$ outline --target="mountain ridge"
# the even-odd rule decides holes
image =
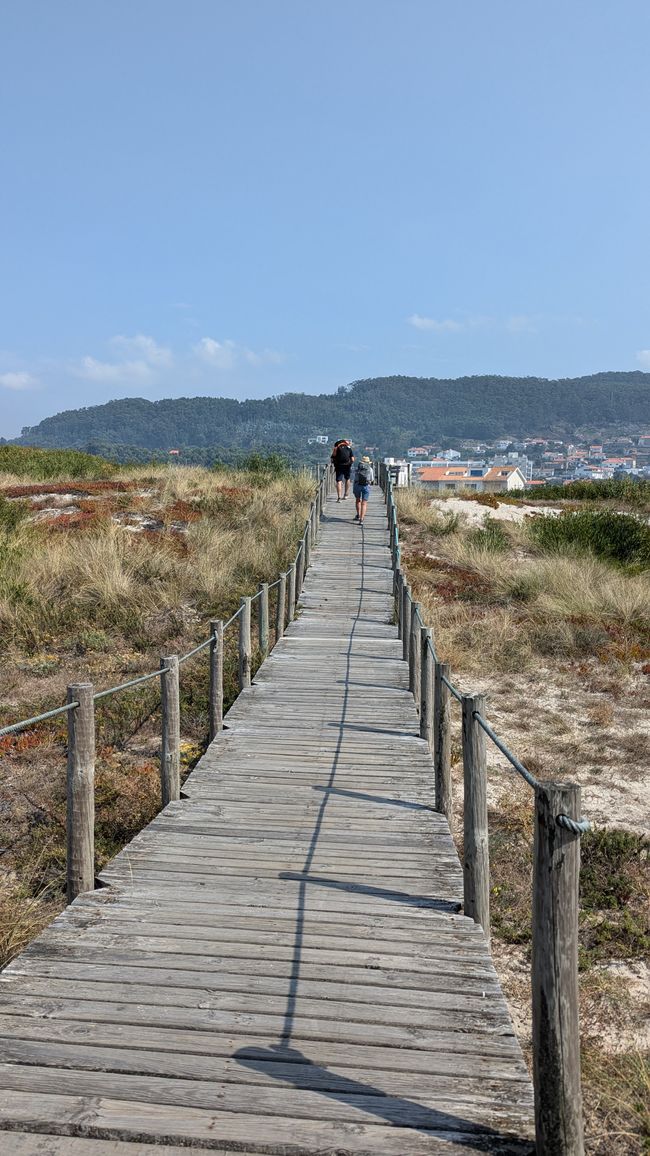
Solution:
[[[403,452],[408,445],[444,439],[531,435],[569,434],[578,427],[625,423],[650,424],[650,373],[609,371],[576,378],[553,379],[496,375],[476,375],[458,378],[417,378],[404,375],[363,379],[340,387],[335,393],[309,394],[294,392],[266,398],[241,400],[218,396],[167,398],[152,401],[142,398],[125,398],[55,414],[24,430],[13,443],[51,448],[87,449],[94,445],[106,454],[112,447],[134,447],[151,452],[187,448],[235,451],[275,448],[295,450],[317,434],[352,437],[356,442],[376,445],[380,451]]]

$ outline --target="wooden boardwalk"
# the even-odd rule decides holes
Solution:
[[[532,1153],[532,1091],[481,929],[460,914],[462,873],[446,822],[431,809],[434,771],[417,719],[392,615],[392,577],[382,494],[374,489],[365,528],[352,524],[353,502],[329,502],[302,596],[302,612],[226,717],[226,727],[185,784],[183,800],[168,806],[101,874],[105,888],[78,898],[0,977],[0,1129],[0,1151],[21,1156],[142,1156],[153,1151],[178,1156],[190,1149],[297,1156],[419,1156],[457,1152]]]

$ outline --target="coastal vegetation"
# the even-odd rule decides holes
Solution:
[[[488,502],[439,498],[417,488],[397,492],[404,568],[442,659],[450,663],[453,681],[462,691],[486,694],[488,718],[501,737],[535,775],[543,779],[578,781],[582,787],[582,808],[594,827],[581,841],[580,969],[583,1072],[588,1152],[595,1156],[641,1156],[650,1140],[647,996],[650,967],[649,790],[646,771],[650,750],[650,578],[647,523],[633,514],[615,511],[608,499],[577,510],[575,501],[517,509],[528,501]],[[488,786],[493,954],[525,1051],[530,1043],[530,1000],[531,888],[533,816],[531,791],[488,742]],[[454,836],[462,841],[462,773],[459,719],[456,711],[452,755],[456,802]]]
[[[254,593],[260,581],[273,581],[294,555],[315,483],[307,473],[288,473],[278,458],[257,457],[247,470],[219,472],[173,466],[123,470],[100,463],[82,477],[70,478],[76,457],[42,451],[28,458],[12,459],[12,474],[0,474],[0,719],[4,725],[62,705],[69,683],[88,680],[99,690],[158,668],[161,654],[185,654],[207,636],[210,619],[227,619],[239,605],[240,595]],[[65,720],[59,717],[17,734],[0,737],[0,788],[3,798],[0,833],[0,966],[24,946],[65,903]],[[97,702],[96,839],[98,869],[159,810],[159,693],[157,680]],[[208,655],[204,652],[183,665],[181,680],[182,762],[187,773],[207,742]],[[226,707],[236,695],[236,631],[226,632],[225,682]]]

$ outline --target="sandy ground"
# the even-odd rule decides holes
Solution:
[[[557,507],[524,505],[515,506],[508,503],[499,503],[498,507],[492,508],[470,499],[454,498],[432,499],[431,506],[447,514],[451,513],[460,515],[467,526],[482,525],[487,516],[498,521],[506,521],[518,523],[523,522],[525,518],[531,515],[557,515],[561,512]]]

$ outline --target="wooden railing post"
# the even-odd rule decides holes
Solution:
[[[398,637],[402,640],[403,634],[403,584],[404,582],[402,569],[398,569],[395,574],[395,592],[396,614],[398,633]]]
[[[563,814],[576,821],[580,816],[580,788],[575,785],[542,783],[535,790],[535,820],[533,886],[532,956],[533,1063],[537,1152],[563,1156],[583,1156],[584,1148],[582,1112],[578,991],[578,920],[580,837],[558,824],[558,816]]]
[[[278,587],[276,613],[276,643],[284,635],[286,616],[286,599],[287,573],[281,573]]]
[[[300,544],[296,564],[295,592],[294,615],[302,591],[305,569],[305,541],[303,537]]]
[[[414,602],[411,608],[411,620],[409,650],[409,687],[414,697],[416,709],[419,714],[420,708],[420,685],[421,667],[420,644],[421,632],[420,603]]]
[[[223,728],[223,677],[224,655],[224,638],[223,619],[210,622],[210,629],[211,641],[209,651],[209,738],[211,742]]]
[[[402,590],[402,632],[403,660],[409,662],[412,605],[412,601],[410,588],[405,581]]]
[[[162,657],[160,661],[161,675],[161,699],[162,733],[160,768],[162,808],[170,802],[180,798],[180,705],[179,666],[178,655]]]
[[[67,781],[67,865],[67,899],[69,904],[81,893],[94,889],[94,791],[95,757],[94,688],[89,682],[67,686],[67,702],[78,702],[78,706],[67,712],[68,736]]]
[[[450,693],[444,679],[449,679],[449,664],[436,662],[434,666],[434,759],[435,781],[435,810],[444,815],[450,828],[452,827],[453,805],[451,767],[451,732]]]
[[[482,926],[488,945],[490,941],[490,905],[487,799],[487,767],[485,735],[475,718],[476,713],[484,713],[485,698],[480,695],[463,695],[462,700],[462,734],[464,781],[464,913]]]
[[[239,618],[239,691],[251,686],[252,664],[251,623],[251,597],[241,597],[241,605],[242,609]]]
[[[262,661],[267,657],[269,648],[269,590],[268,583],[264,582],[259,584],[258,615],[258,643]]]
[[[296,596],[296,563],[294,562],[289,566],[288,573],[287,617],[289,623],[293,621],[295,616]]]
[[[433,715],[434,697],[433,674],[433,659],[430,646],[432,635],[431,629],[421,627],[421,642],[420,715],[420,736],[427,741],[429,750],[433,753]]]
[[[303,539],[303,554],[302,554],[304,561],[303,578],[303,582],[310,565],[311,557],[311,538],[310,523],[308,520]]]

